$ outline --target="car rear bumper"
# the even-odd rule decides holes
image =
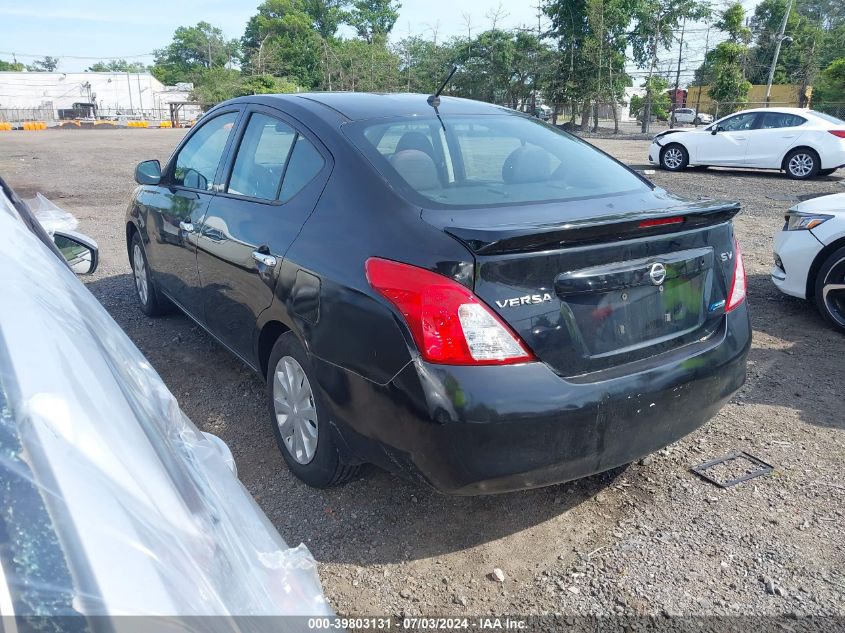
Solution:
[[[673,353],[670,359],[598,381],[564,380],[542,362],[506,366],[464,367],[429,365],[418,360],[409,364],[388,385],[378,386],[354,375],[334,376],[325,392],[340,424],[343,448],[363,460],[375,462],[389,470],[409,473],[445,493],[468,495],[503,492],[553,484],[594,474],[628,463],[680,439],[707,422],[745,381],[746,356],[752,339],[746,305],[729,314],[726,325],[696,354]],[[325,366],[327,372],[339,371]]]
[[[775,237],[773,250],[776,263],[771,270],[771,279],[775,286],[783,292],[788,295],[803,299],[807,298],[807,284],[809,272],[815,258],[824,245],[809,230],[781,231]]]
[[[836,144],[840,146],[838,148],[825,152],[820,152],[821,164],[821,169],[833,169],[845,166],[845,141],[841,141]]]

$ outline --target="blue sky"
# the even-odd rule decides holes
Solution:
[[[0,0],[0,59],[11,61],[14,52],[19,62],[30,63],[33,59],[49,55],[61,58],[59,69],[66,72],[82,71],[99,59],[122,58],[151,62],[150,51],[167,45],[175,28],[182,25],[191,25],[203,20],[221,28],[230,37],[240,37],[250,16],[254,14],[259,0],[235,1],[227,0],[151,0],[131,6],[111,0],[89,0],[73,2],[49,0],[27,3],[16,0]],[[404,0],[392,39],[402,38],[409,33],[430,36],[437,29],[438,39],[466,32],[465,14],[469,16],[474,31],[490,27],[490,20],[486,15],[498,6],[498,0]],[[505,17],[498,23],[504,27],[528,25],[536,27],[536,1],[510,0],[501,4]]]

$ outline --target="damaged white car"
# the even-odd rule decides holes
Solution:
[[[90,272],[96,266],[97,246],[79,234],[48,236],[27,207],[0,178],[0,288],[4,289],[0,303],[0,611],[5,626],[15,624],[20,630],[40,630],[31,619],[61,618],[42,630],[91,630],[91,618],[108,619],[109,631],[121,628],[111,620],[118,615],[177,617],[174,630],[186,630],[181,619],[188,616],[226,616],[207,621],[201,629],[219,631],[244,630],[236,616],[300,616],[304,618],[251,618],[248,630],[307,630],[305,617],[332,615],[321,590],[314,560],[304,545],[290,549],[233,473],[232,455],[221,440],[200,432],[185,415],[148,361],[60,258],[63,253],[77,272]]]

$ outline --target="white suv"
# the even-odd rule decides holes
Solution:
[[[704,113],[697,113],[695,109],[689,108],[678,108],[673,111],[672,117],[676,123],[703,124],[707,124],[711,123],[713,119],[711,115]]]

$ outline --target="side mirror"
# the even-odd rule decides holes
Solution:
[[[712,136],[713,135],[717,134],[717,132],[724,131],[724,128],[721,126],[714,126],[711,132]]]
[[[158,185],[161,179],[161,166],[159,160],[148,160],[140,163],[136,166],[135,173],[135,179],[138,184],[145,185]]]
[[[98,268],[98,246],[90,237],[74,232],[64,232],[56,231],[53,236],[54,243],[61,253],[74,273],[82,275],[91,274]]]

